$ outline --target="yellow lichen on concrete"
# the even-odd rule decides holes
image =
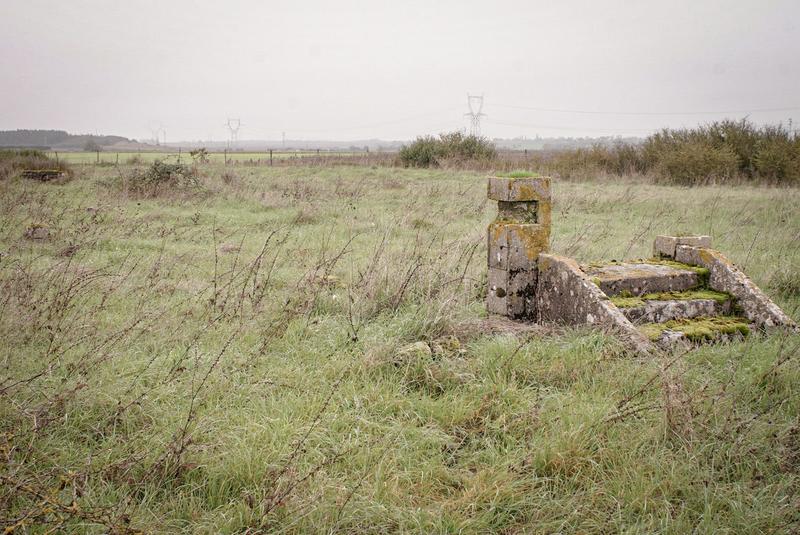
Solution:
[[[536,261],[540,253],[547,252],[549,248],[549,229],[540,224],[509,224],[505,226],[511,235],[509,241],[510,245],[517,243],[517,240],[521,244],[528,259],[532,262]]]
[[[538,203],[538,222],[547,228],[548,236],[550,231],[552,206],[550,201],[543,200]]]
[[[489,199],[501,201],[550,201],[550,177],[537,177],[513,178],[493,176],[489,177],[487,190]]]

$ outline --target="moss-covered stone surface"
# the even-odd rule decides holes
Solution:
[[[499,173],[496,176],[503,178],[534,178],[542,176],[539,173],[530,171],[519,170],[515,171]]]
[[[688,319],[673,320],[663,323],[654,323],[642,325],[637,328],[651,340],[658,340],[667,331],[679,332],[689,340],[694,342],[711,341],[722,335],[740,334],[746,337],[750,331],[750,327],[745,319],[733,316],[719,316]]]
[[[733,299],[730,294],[716,291],[704,288],[697,289],[678,292],[669,292],[651,293],[640,296],[633,296],[628,293],[610,297],[611,302],[621,308],[626,308],[642,306],[648,301],[690,300],[701,299],[711,299],[721,304]]]

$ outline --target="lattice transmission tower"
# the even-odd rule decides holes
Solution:
[[[229,130],[229,142],[228,144],[229,148],[234,148],[238,141],[239,131],[242,125],[240,119],[234,119],[228,118],[226,125]]]
[[[469,111],[464,115],[470,118],[470,135],[477,136],[481,136],[481,124],[480,126],[481,117],[486,117],[486,114],[482,113],[482,110],[484,102],[484,96],[482,95],[478,96],[467,94],[467,102]]]

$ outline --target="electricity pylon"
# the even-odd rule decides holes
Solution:
[[[481,118],[486,116],[486,114],[482,113],[482,109],[484,101],[484,95],[476,96],[467,94],[467,99],[469,112],[464,115],[470,117],[470,135],[479,137],[481,134],[480,122]]]
[[[228,118],[226,125],[229,130],[230,134],[229,141],[229,148],[233,148],[238,141],[239,130],[241,126],[241,120]]]

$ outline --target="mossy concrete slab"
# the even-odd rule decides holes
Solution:
[[[695,270],[681,268],[661,263],[614,263],[606,265],[590,266],[583,269],[607,296],[626,294],[637,296],[649,293],[684,291],[700,286],[703,282],[702,275]]]
[[[707,316],[727,315],[731,313],[732,307],[731,300],[722,302],[712,299],[691,299],[687,300],[645,300],[642,305],[631,307],[621,307],[620,309],[625,317],[634,324],[649,323],[662,323],[673,320],[682,319],[688,319]]]
[[[715,342],[720,340],[741,338],[750,334],[751,326],[745,318],[730,316],[716,316],[712,317],[702,317],[687,319],[672,320],[662,323],[651,323],[643,324],[638,327],[639,331],[650,340],[662,346],[668,346],[680,341],[692,343],[700,343]]]

